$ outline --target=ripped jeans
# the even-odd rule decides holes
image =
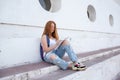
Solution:
[[[62,45],[56,50],[54,50],[47,53],[46,54],[44,57],[45,61],[50,63],[55,64],[64,70],[66,70],[67,69],[69,64],[64,60],[62,59],[66,51],[66,53],[67,53],[69,58],[70,58],[72,62],[77,62],[78,59],[75,53],[71,47],[70,45]],[[53,54],[55,57],[53,60],[51,57]]]

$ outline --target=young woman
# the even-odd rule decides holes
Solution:
[[[63,40],[65,41],[61,44],[61,46],[56,49],[55,49],[59,44],[61,40],[59,40],[59,37],[57,32],[56,23],[53,21],[48,21],[45,26],[45,28],[41,38],[41,43],[44,53],[44,60],[47,62],[55,64],[61,68],[61,69],[65,70],[69,68],[71,68],[73,70],[85,70],[86,68],[86,66],[81,63],[77,62],[78,59],[75,53],[71,47],[68,41],[67,40]],[[65,51],[68,55],[68,56],[73,63],[71,64],[69,64],[69,63],[62,59],[65,53]],[[47,37],[49,38],[50,42],[49,46],[48,48]]]

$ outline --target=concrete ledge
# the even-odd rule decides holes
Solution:
[[[89,67],[86,71],[80,72],[80,71],[73,74],[72,74],[58,80],[113,80],[113,79],[117,73],[118,74],[120,71],[120,62],[119,64],[120,59],[120,55],[113,57],[107,60],[97,64]]]
[[[3,80],[14,80],[12,79],[17,80],[24,80],[28,79],[33,78],[36,76],[40,76],[50,73],[59,69],[60,68],[54,65],[47,65],[46,67],[42,67],[42,68],[35,69],[28,71],[19,73],[6,76],[1,77],[0,79]],[[87,55],[82,58],[81,58],[78,60],[83,62],[84,61],[89,61],[95,58],[103,56],[110,54],[111,54],[120,50],[120,48],[117,47],[117,48],[112,49],[104,51],[102,51],[98,54]]]
[[[119,59],[120,55],[120,51],[119,51],[117,52],[116,52],[103,56],[92,59],[88,61],[85,61],[84,64],[86,64],[88,67],[89,68],[85,71],[76,71],[68,70],[64,71],[62,70],[58,70],[46,75],[42,76],[36,76],[33,78],[29,80],[49,80],[47,79],[54,80],[91,80],[89,79],[94,80],[113,80],[113,78],[114,78],[116,74],[120,72],[120,62],[119,64],[120,57]]]

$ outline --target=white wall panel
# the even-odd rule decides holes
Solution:
[[[39,62],[40,61],[39,50],[40,37],[43,31],[43,28],[45,24],[48,20],[53,20],[57,23],[57,27],[60,29],[58,31],[60,35],[60,38],[64,38],[67,36],[71,37],[71,44],[73,47],[76,53],[82,52],[86,52],[110,47],[119,46],[120,44],[120,15],[119,17],[120,11],[120,7],[115,1],[115,0],[68,0],[61,0],[60,8],[61,9],[55,12],[50,12],[43,9],[39,3],[39,0],[0,0],[0,68],[13,66],[22,64],[27,63]],[[87,9],[88,5],[92,5],[95,9],[96,13],[96,18],[94,22],[91,22],[88,18],[87,13]],[[113,22],[114,22],[113,26],[110,26],[109,21],[109,17],[110,13],[113,17]],[[15,57],[12,56],[14,55]]]

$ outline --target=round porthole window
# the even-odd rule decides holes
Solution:
[[[61,6],[61,0],[39,0],[39,2],[42,7],[43,8],[47,11],[52,12],[58,12],[56,11],[60,10]]]
[[[112,27],[114,23],[113,17],[110,13],[109,18],[109,23]]]
[[[87,9],[87,15],[89,20],[93,22],[96,20],[96,13],[95,8],[91,5],[89,5]]]

